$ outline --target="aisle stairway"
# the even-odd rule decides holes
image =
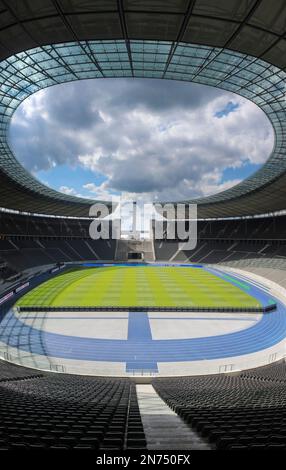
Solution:
[[[204,442],[204,440],[191,430],[176,413],[171,410],[168,406],[159,396],[152,385],[138,384],[136,387],[137,397],[147,444],[147,450],[207,450],[211,449],[210,445]]]

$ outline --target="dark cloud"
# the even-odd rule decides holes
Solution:
[[[10,133],[10,143],[20,161],[29,171],[36,172],[42,170],[47,170],[56,165],[61,165],[67,162],[72,166],[77,164],[77,154],[81,151],[82,147],[76,136],[72,134],[63,136],[63,134],[58,131],[56,123],[49,125],[45,119],[41,116],[35,116],[28,120],[21,110],[18,113],[18,120],[12,125]],[[68,127],[68,122],[65,123]]]
[[[59,124],[65,128],[73,130],[88,130],[102,120],[97,109],[94,108],[92,87],[88,85],[87,81],[85,86],[78,87],[78,83],[73,83],[66,86],[55,86],[51,91],[52,98],[45,100],[46,106],[46,111],[52,118],[55,125]]]
[[[179,82],[171,80],[147,79],[138,79],[134,80],[118,80],[116,87],[112,84],[106,87],[110,94],[108,100],[108,105],[112,107],[119,107],[124,110],[132,110],[140,107],[153,112],[165,112],[183,109],[194,110],[208,103],[221,96],[221,91],[212,87],[195,85],[185,82]]]

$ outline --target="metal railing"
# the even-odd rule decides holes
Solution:
[[[185,307],[179,307],[166,306],[162,307],[156,306],[52,306],[25,306],[17,307],[19,312],[73,312],[75,311],[80,312],[105,311],[120,312],[124,311],[141,312],[208,312],[231,313],[267,313],[277,309],[277,304],[274,303],[266,306],[256,307],[204,307],[199,306]]]

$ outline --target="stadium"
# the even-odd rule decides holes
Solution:
[[[286,151],[285,53],[286,7],[284,0],[217,0],[136,0],[0,0],[0,86],[1,90],[0,147],[0,449],[15,450],[81,449],[98,451],[161,450],[286,450],[286,217],[285,213]],[[128,235],[112,237],[112,228],[119,218],[111,203],[61,193],[42,183],[23,167],[11,149],[7,136],[13,115],[24,100],[45,88],[80,80],[122,77],[181,81],[206,85],[234,93],[252,102],[262,110],[273,127],[275,140],[271,154],[260,169],[233,187],[209,196],[175,202],[175,237],[167,238],[167,222],[163,221],[163,237],[157,236],[158,219],[151,219],[149,237],[140,237],[136,231],[136,204],[132,204],[133,225]],[[181,224],[187,231],[192,224],[180,211],[182,205],[197,205],[195,244],[191,249],[178,235]],[[107,227],[108,236],[96,239],[90,236],[91,223],[98,216],[89,209],[96,203],[105,204],[109,213],[98,225]]]

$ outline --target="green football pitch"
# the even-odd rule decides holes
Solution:
[[[186,267],[170,267],[138,266],[134,267],[114,266],[116,267],[81,268],[61,274],[35,288],[22,297],[18,302],[17,306],[49,306],[58,307],[81,306],[86,307],[91,306],[102,307],[106,306],[125,307],[194,307],[255,307],[260,306],[259,302],[242,289],[202,269],[197,269]]]

